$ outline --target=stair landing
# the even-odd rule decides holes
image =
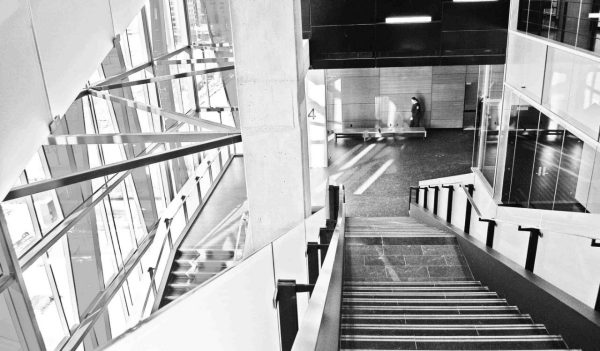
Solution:
[[[461,251],[454,236],[435,228],[426,226],[409,217],[356,217],[347,219],[346,226],[345,265],[345,279],[355,281],[428,281],[455,280],[459,281],[472,280],[473,276]]]

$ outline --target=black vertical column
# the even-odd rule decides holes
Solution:
[[[538,241],[542,234],[539,229],[535,228],[524,228],[520,226],[518,228],[519,231],[529,231],[530,235],[525,265],[525,269],[531,272],[533,272],[535,264],[536,255],[537,251]]]
[[[466,204],[465,221],[464,228],[464,232],[468,234],[469,235],[471,218],[472,206],[468,198],[467,197]],[[471,184],[465,186],[467,189],[470,196],[472,197],[474,189],[473,185]]]
[[[286,351],[291,350],[299,327],[298,324],[297,301],[296,290],[296,284],[295,280],[278,280],[277,285],[277,296],[279,316],[282,350]]]
[[[427,187],[430,188],[434,189],[434,196],[433,213],[435,215],[437,215],[438,203],[439,190],[439,186],[431,186]]]
[[[452,214],[453,194],[454,190],[454,186],[452,185],[444,185],[441,187],[449,189],[448,190],[447,207],[447,211],[446,218],[447,222],[451,224]]]
[[[494,220],[488,219],[481,219],[480,217],[479,221],[488,223],[487,233],[486,242],[486,246],[490,248],[494,247],[493,246],[493,245],[496,223]]]

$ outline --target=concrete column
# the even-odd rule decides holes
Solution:
[[[325,70],[309,70],[306,76],[306,95],[308,116],[308,128],[310,159],[310,168],[324,168],[328,167],[328,147],[327,134],[326,111],[326,105]]]
[[[255,249],[261,247],[293,227],[310,214],[310,187],[305,92],[304,80],[307,68],[303,55],[300,0],[230,0],[238,96],[243,142],[250,221]]]

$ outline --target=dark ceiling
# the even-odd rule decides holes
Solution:
[[[503,64],[505,59],[509,4],[509,0],[503,0],[483,2],[454,2],[450,0],[302,0],[303,31],[305,38],[309,38],[311,67],[315,69],[324,68],[342,68],[482,64]],[[431,23],[409,24],[385,24],[386,17],[418,15],[432,16]]]

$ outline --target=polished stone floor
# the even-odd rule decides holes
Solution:
[[[374,281],[378,282],[393,281],[420,281],[473,280],[472,274],[454,235],[420,223],[409,217],[378,217],[362,218],[352,217],[347,219],[346,226],[345,259],[345,279],[352,281]]]
[[[330,161],[329,172],[331,184],[344,184],[346,188],[347,216],[408,216],[408,204],[409,186],[417,185],[418,181],[428,179],[462,174],[470,172],[473,143],[473,132],[458,130],[428,130],[428,138],[389,138],[380,140],[372,139],[365,142],[360,138],[343,138],[329,144]]]

